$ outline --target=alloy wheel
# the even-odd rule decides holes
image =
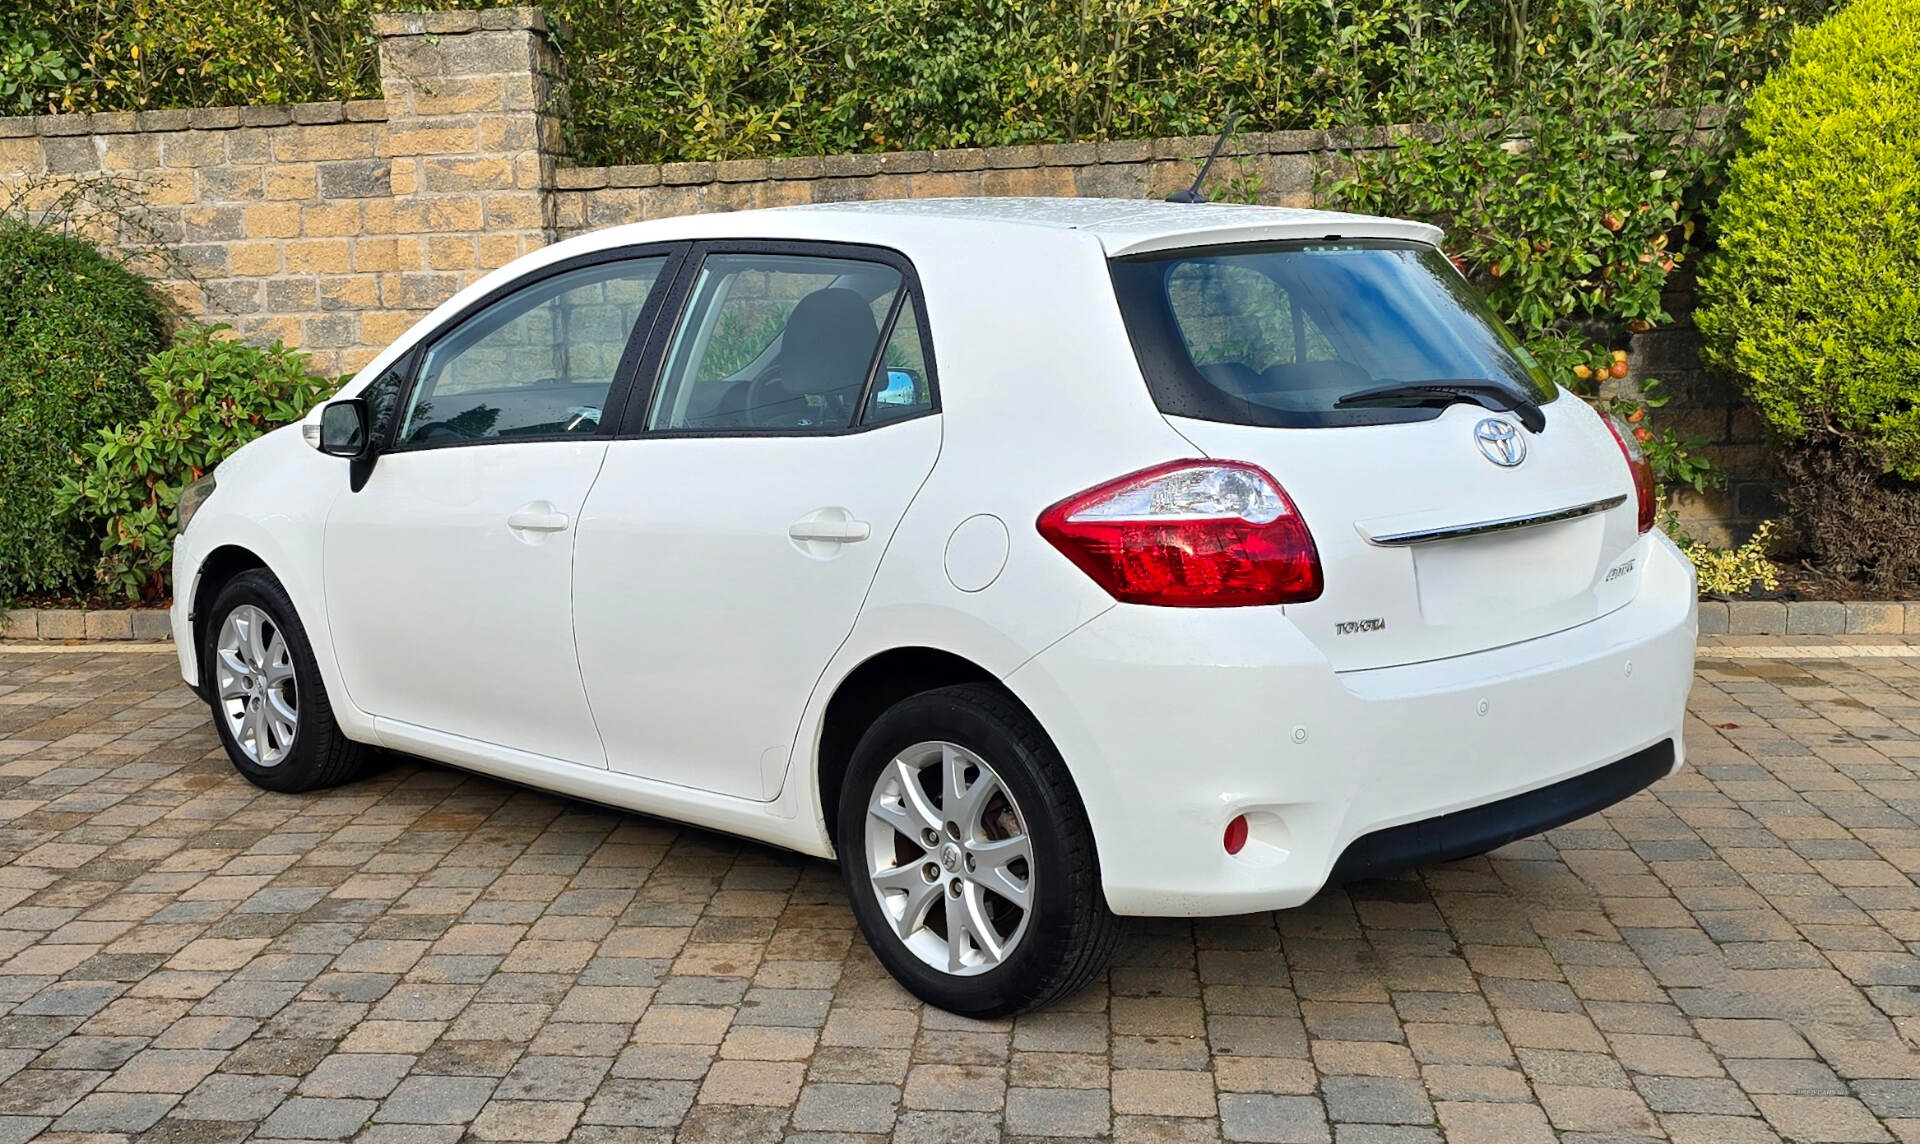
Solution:
[[[929,966],[949,974],[971,977],[1003,964],[1024,938],[1034,901],[1034,861],[1026,821],[1007,786],[981,757],[952,742],[921,742],[901,751],[882,771],[869,798],[865,844],[868,875],[884,916],[903,945]]]
[[[252,604],[241,604],[226,615],[215,646],[214,673],[218,705],[233,740],[250,761],[262,767],[273,767],[286,758],[298,731],[298,694],[290,645],[269,613]]]

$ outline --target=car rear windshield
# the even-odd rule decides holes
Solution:
[[[1204,248],[1115,259],[1110,268],[1133,347],[1158,406],[1165,414],[1246,425],[1316,427],[1403,422],[1437,417],[1445,405],[1430,394],[1340,404],[1369,389],[1424,382],[1501,386],[1521,400],[1544,404],[1558,392],[1441,252],[1423,244],[1388,241],[1325,241]]]

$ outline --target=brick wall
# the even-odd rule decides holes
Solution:
[[[1187,185],[1214,140],[1198,138],[591,168],[568,166],[564,150],[566,85],[548,22],[535,8],[375,16],[383,99],[307,105],[0,118],[0,198],[27,185],[50,197],[63,179],[111,174],[142,186],[147,221],[177,257],[163,284],[193,317],[230,322],[246,338],[283,340],[313,354],[318,368],[331,372],[355,370],[432,307],[486,271],[558,238],[608,225],[684,213],[877,198],[970,195],[1157,197]],[[1735,478],[1730,490],[1679,504],[1692,529],[1719,538],[1742,534],[1771,508],[1773,474],[1754,419],[1724,384],[1699,368],[1685,291],[1669,300],[1681,324],[1633,339],[1634,370],[1665,379],[1676,398],[1665,414],[1669,422],[1712,439],[1709,451]],[[1216,166],[1209,187],[1217,197],[1312,206],[1316,176],[1343,147],[1390,145],[1388,131],[1359,136],[1303,131],[1242,135]]]

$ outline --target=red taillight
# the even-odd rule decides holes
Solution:
[[[1249,824],[1245,815],[1238,815],[1229,822],[1223,835],[1223,846],[1228,855],[1237,855],[1246,845],[1249,835]]]
[[[1144,470],[1078,494],[1047,509],[1037,521],[1040,533],[1116,599],[1128,603],[1185,607],[1228,607],[1303,602],[1317,598],[1322,590],[1321,568],[1313,538],[1281,486],[1261,468],[1238,461],[1180,461]]]
[[[1608,414],[1604,419],[1624,455],[1633,479],[1637,503],[1637,525],[1640,533],[1647,533],[1654,527],[1656,512],[1655,485],[1651,466],[1631,427],[1614,415]]]

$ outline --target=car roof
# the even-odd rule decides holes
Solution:
[[[974,244],[1000,237],[1017,240],[1017,230],[1031,228],[1079,232],[1096,240],[1109,258],[1200,245],[1278,240],[1341,238],[1397,239],[1437,245],[1443,232],[1432,225],[1400,219],[1293,208],[1226,204],[1178,204],[1154,200],[1042,197],[982,197],[873,200],[672,216],[585,233],[558,245],[564,253],[643,242],[697,239],[821,239],[915,246],[944,239]]]
[[[1312,239],[1336,237],[1398,238],[1437,245],[1443,233],[1438,227],[1412,221],[1309,209],[1216,203],[1186,204],[1153,200],[1047,197],[979,197],[885,200],[823,204],[778,208],[784,212],[848,212],[875,217],[956,221],[997,227],[1032,226],[1085,231],[1099,240],[1110,257],[1193,245],[1280,239]]]

